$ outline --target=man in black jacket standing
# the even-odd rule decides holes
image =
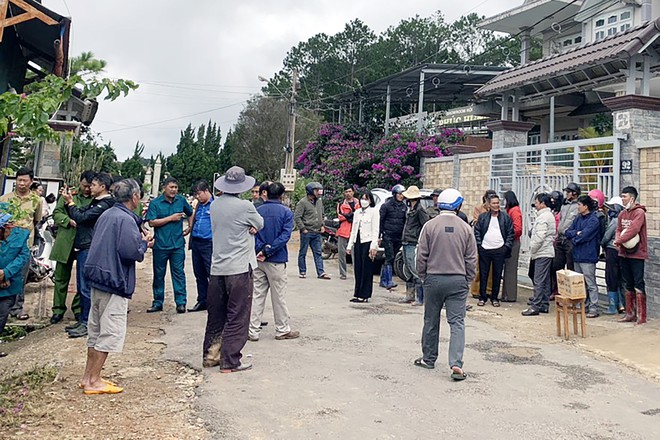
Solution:
[[[484,306],[487,300],[487,285],[491,264],[494,272],[492,285],[491,302],[494,307],[500,307],[498,298],[502,274],[505,261],[510,255],[514,239],[513,223],[508,214],[500,209],[500,200],[498,195],[492,195],[489,199],[489,210],[479,216],[474,228],[474,232],[479,252],[480,290],[479,306]]]
[[[420,191],[417,186],[411,185],[403,194],[407,201],[409,207],[407,212],[402,239],[404,269],[404,273],[406,277],[406,296],[398,301],[402,303],[412,303],[416,306],[423,306],[423,293],[422,282],[417,272],[415,263],[418,240],[423,226],[430,219],[429,215],[420,203],[421,195]]]
[[[82,309],[80,321],[73,325],[65,328],[71,338],[87,336],[87,326],[89,313],[91,305],[91,289],[82,273],[86,262],[96,223],[101,214],[113,206],[116,201],[108,191],[113,181],[108,173],[98,173],[93,177],[90,188],[93,199],[89,206],[82,208],[77,207],[71,194],[66,187],[61,196],[65,199],[68,216],[75,221],[77,225],[74,247],[77,253],[77,266],[76,281],[81,293],[81,305]]]
[[[397,184],[392,189],[392,197],[383,204],[380,209],[380,237],[385,254],[385,261],[381,271],[380,286],[389,290],[397,286],[392,280],[394,258],[402,246],[402,238],[406,217],[407,208],[404,202],[404,198],[403,193],[405,189],[404,185]]]

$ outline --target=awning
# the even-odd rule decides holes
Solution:
[[[422,64],[370,83],[355,92],[348,92],[337,97],[337,102],[355,102],[361,100],[385,100],[389,85],[391,102],[418,103],[419,96],[420,74],[424,72],[424,103],[448,104],[465,103],[474,101],[474,92],[506,69],[502,67],[474,65],[452,64]]]
[[[587,43],[564,53],[555,55],[503,72],[476,91],[475,95],[480,98],[516,91],[523,101],[545,96],[554,96],[572,92],[582,92],[621,81],[625,76],[629,60],[633,56],[646,52],[652,55],[651,72],[660,70],[660,56],[656,53],[660,43],[660,18],[599,41]]]
[[[477,25],[481,28],[499,32],[503,32],[512,35],[517,35],[521,30],[528,29],[532,36],[539,34],[544,31],[553,27],[559,27],[558,23],[566,23],[577,14],[580,9],[582,2],[573,0],[539,0],[535,1],[527,1],[522,5],[489,18],[483,20]],[[542,21],[538,22],[539,17],[545,17]]]

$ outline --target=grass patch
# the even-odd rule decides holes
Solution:
[[[28,331],[25,326],[6,325],[4,331],[0,335],[0,341],[7,342],[15,341],[24,337],[27,335]]]
[[[37,414],[37,406],[42,399],[42,391],[44,387],[52,383],[56,377],[58,372],[57,368],[53,366],[37,366],[27,372],[15,375],[9,375],[0,378],[0,432],[6,429],[15,427],[28,416]]]

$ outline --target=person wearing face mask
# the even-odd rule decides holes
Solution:
[[[596,266],[599,256],[599,245],[602,238],[600,222],[596,213],[597,203],[587,195],[582,195],[577,200],[578,216],[573,223],[570,228],[566,230],[565,237],[572,242],[572,254],[575,272],[583,273],[587,292],[586,308],[587,312],[587,318],[595,318],[599,316],[597,308],[598,302],[598,288],[596,278]]]
[[[380,237],[385,254],[385,262],[381,270],[380,286],[389,290],[398,286],[393,281],[393,265],[395,257],[401,248],[402,244],[402,236],[406,218],[407,207],[404,202],[404,198],[403,193],[405,189],[404,185],[397,184],[392,189],[392,197],[380,206]]]
[[[646,314],[647,310],[644,274],[644,265],[648,255],[646,216],[646,207],[637,203],[638,193],[635,187],[629,186],[622,190],[621,198],[625,209],[619,214],[614,245],[618,247],[621,267],[621,273],[624,281],[626,305],[626,316],[619,322],[633,322],[637,320],[638,325],[646,323]]]
[[[360,207],[354,214],[353,221],[353,225],[346,252],[353,257],[354,274],[355,280],[354,297],[349,301],[359,303],[368,302],[372,295],[373,287],[373,261],[376,255],[378,248],[378,242],[380,223],[380,218],[379,211],[375,209],[375,201],[371,192],[367,189],[363,189],[360,194]]]

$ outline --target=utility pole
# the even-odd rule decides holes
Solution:
[[[285,148],[285,167],[281,171],[281,181],[287,191],[294,191],[296,178],[296,172],[294,168],[295,137],[296,111],[297,80],[298,78],[297,71],[293,69],[292,73],[291,94],[289,105],[289,125],[287,135],[287,144]]]

